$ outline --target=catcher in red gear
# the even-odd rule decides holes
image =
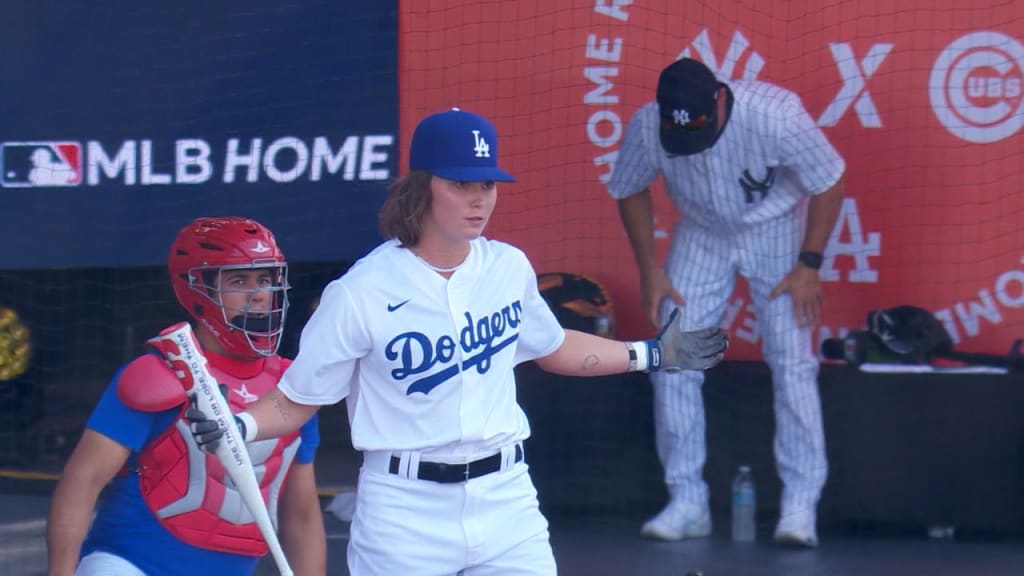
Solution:
[[[209,574],[251,576],[268,548],[246,507],[218,461],[199,448],[191,432],[190,405],[181,382],[160,356],[150,351],[119,370],[98,403],[53,495],[47,530],[50,575],[181,575]],[[272,233],[258,222],[241,217],[199,218],[181,230],[172,245],[168,262],[171,283],[180,304],[194,320],[194,332],[233,411],[238,412],[275,387],[289,361],[277,355],[288,306],[287,263]],[[294,433],[246,445],[260,480],[260,487],[283,546],[297,574],[323,575],[326,571],[325,536],[312,463],[319,440],[316,416]],[[105,496],[89,526],[100,493],[106,487]]]

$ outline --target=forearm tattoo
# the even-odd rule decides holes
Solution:
[[[582,366],[584,370],[590,370],[594,368],[600,364],[600,358],[595,354],[587,354],[583,360]]]

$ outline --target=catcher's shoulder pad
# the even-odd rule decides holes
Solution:
[[[158,412],[179,406],[188,401],[183,385],[172,370],[159,355],[151,353],[139,357],[127,365],[120,374],[117,386],[118,397],[123,403],[131,408],[146,412]]]

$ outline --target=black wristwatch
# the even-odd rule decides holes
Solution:
[[[823,261],[823,256],[821,253],[808,251],[804,251],[799,253],[798,261],[809,268],[816,270],[821,268]]]

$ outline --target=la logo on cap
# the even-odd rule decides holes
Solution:
[[[690,122],[690,117],[688,113],[685,109],[677,109],[672,111],[672,115],[673,121],[677,124],[683,126]]]
[[[515,177],[496,166],[500,151],[497,133],[492,123],[481,115],[454,108],[448,111],[432,114],[420,121],[413,133],[409,156],[409,166],[411,170],[423,170],[439,177],[457,181],[472,182],[515,182]]]
[[[475,144],[474,150],[476,158],[490,157],[489,150],[490,150],[490,146],[483,137],[480,136],[480,130],[471,130],[474,136]]]

